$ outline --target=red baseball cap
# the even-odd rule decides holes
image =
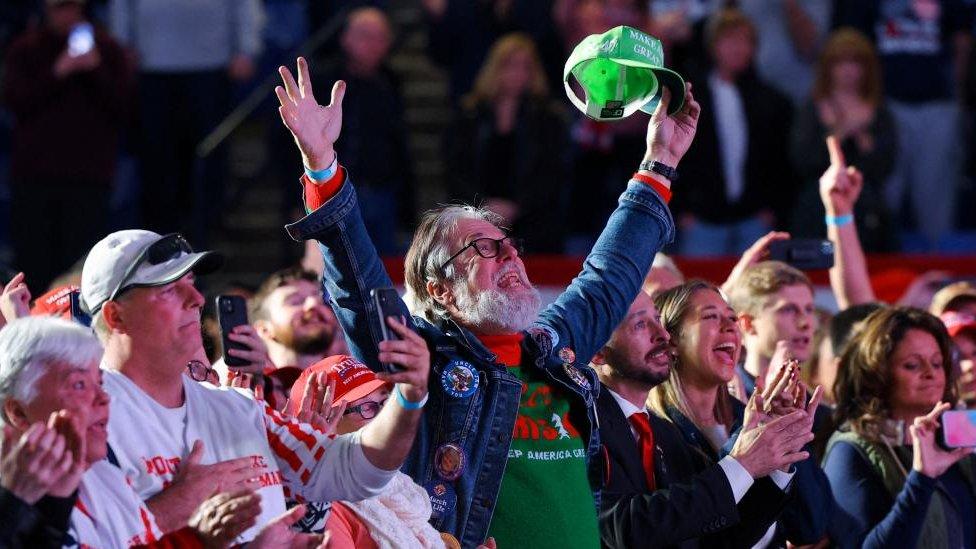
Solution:
[[[69,319],[71,318],[71,292],[78,291],[79,287],[72,285],[65,285],[53,289],[37,298],[30,312],[32,316],[39,316],[41,315],[63,317]]]
[[[326,373],[329,379],[335,379],[335,389],[336,393],[333,398],[334,403],[344,400],[350,402],[363,398],[379,388],[384,387],[387,383],[376,378],[375,373],[357,359],[347,355],[335,355],[326,358],[305,369],[295,382],[291,389],[287,412],[291,414],[296,413],[306,387],[311,376],[320,372]]]
[[[941,315],[941,319],[945,325],[948,332],[951,337],[955,337],[965,330],[976,330],[976,317],[956,312],[946,312]]]

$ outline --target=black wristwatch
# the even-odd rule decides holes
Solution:
[[[673,182],[678,178],[678,174],[677,169],[657,161],[645,161],[640,163],[639,170],[652,172],[662,176]]]

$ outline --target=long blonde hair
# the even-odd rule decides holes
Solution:
[[[692,280],[662,293],[653,300],[661,315],[661,323],[669,333],[674,343],[681,337],[681,325],[685,317],[690,312],[692,296],[701,291],[713,291],[721,295],[719,289],[712,284],[701,280]],[[667,408],[675,408],[704,432],[705,428],[698,419],[699,415],[689,406],[681,380],[681,372],[685,366],[677,359],[670,370],[668,380],[652,389],[647,402],[649,407],[660,416],[670,419],[667,413]],[[717,394],[715,407],[712,411],[713,416],[718,423],[730,426],[734,421],[729,394],[725,384],[716,388]]]
[[[464,97],[462,102],[465,107],[472,108],[480,103],[494,101],[498,94],[499,73],[512,56],[519,52],[525,52],[530,56],[533,66],[533,74],[528,84],[528,94],[538,98],[548,97],[548,85],[536,45],[528,35],[523,33],[510,33],[501,37],[494,43],[477,75],[471,92]]]

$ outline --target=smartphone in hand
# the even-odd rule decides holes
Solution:
[[[388,325],[386,319],[391,316],[395,317],[406,326],[407,320],[403,315],[400,297],[395,288],[377,288],[369,291],[374,304],[375,315],[374,322],[378,322],[382,336],[383,341],[392,341],[401,339]],[[402,370],[398,365],[390,363],[381,363],[379,372],[394,373]]]
[[[216,297],[216,312],[221,335],[224,362],[228,366],[245,366],[249,364],[246,360],[229,354],[228,349],[249,350],[245,345],[231,340],[228,336],[235,327],[248,323],[246,300],[242,297],[235,295],[221,295]]]
[[[976,447],[976,410],[948,410],[942,414],[936,439],[939,446],[948,451],[953,449],[967,447]]]
[[[789,239],[771,242],[769,246],[769,259],[784,262],[800,270],[820,270],[832,268],[834,263],[834,246],[829,240],[811,239]]]

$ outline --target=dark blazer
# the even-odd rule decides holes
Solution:
[[[702,107],[695,138],[680,166],[681,193],[676,193],[672,206],[675,215],[689,213],[706,222],[720,224],[741,221],[757,214],[760,210],[769,209],[776,214],[778,223],[782,223],[788,214],[798,190],[792,170],[789,153],[792,106],[787,98],[763,82],[750,71],[736,82],[744,108],[748,134],[748,143],[743,177],[744,189],[738,200],[732,202],[726,195],[721,149],[711,90],[706,72],[693,78],[696,98]]]
[[[605,473],[600,519],[602,543],[608,547],[678,547],[685,548],[710,547],[748,547],[760,539],[787,501],[786,496],[767,479],[758,480],[736,506],[730,484],[721,467],[684,441],[681,433],[671,422],[651,414],[651,426],[654,433],[656,491],[650,491],[645,478],[638,448],[627,419],[606,387],[602,387],[597,402],[601,442],[603,446]]]
[[[813,456],[812,447],[805,448],[811,452],[811,457],[793,465],[795,474],[785,493],[781,490],[767,477],[763,479],[776,492],[788,500],[777,520],[777,529],[772,546],[783,547],[788,541],[796,545],[804,545],[818,543],[827,532],[828,523],[834,511],[834,501],[830,486],[823,471]],[[734,445],[744,420],[745,405],[738,400],[730,399],[734,421],[729,430],[733,435],[720,451],[715,451],[708,442],[706,438],[689,419],[673,408],[668,409],[668,414],[682,433],[685,441],[689,444],[708,454],[713,461],[728,453]]]

